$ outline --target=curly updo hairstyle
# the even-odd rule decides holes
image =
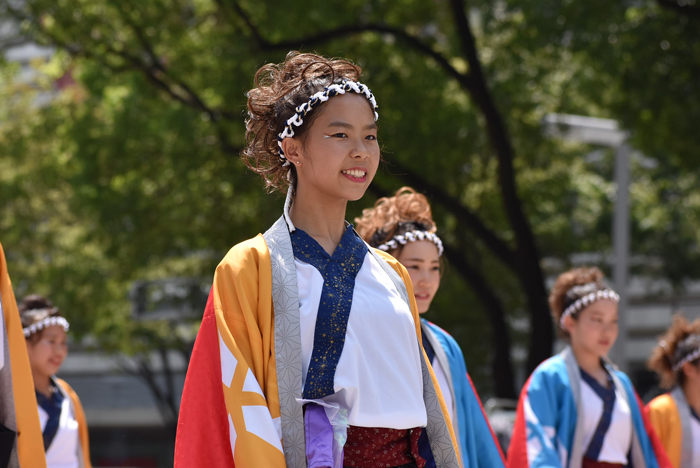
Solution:
[[[395,236],[416,230],[436,233],[436,226],[432,218],[432,212],[427,198],[410,187],[401,187],[393,197],[384,197],[377,200],[373,208],[364,209],[361,218],[355,218],[356,229],[360,236],[365,239],[373,248],[383,244]],[[400,254],[402,246],[388,253],[396,257]]]
[[[47,318],[61,316],[60,310],[52,304],[52,302],[42,296],[34,294],[24,297],[18,304],[18,308],[23,329]],[[42,329],[28,337],[27,340],[31,342],[35,342],[41,338],[43,331]]]
[[[700,318],[690,324],[685,317],[679,314],[674,316],[672,325],[661,338],[658,345],[653,350],[647,364],[649,369],[657,373],[661,379],[660,384],[663,388],[671,388],[677,383],[682,386],[686,378],[682,368],[674,372],[673,367],[685,357],[700,347]],[[700,357],[689,362],[697,367],[700,363]]]
[[[559,275],[551,291],[549,298],[549,302],[551,313],[555,323],[555,327],[561,337],[568,338],[569,333],[559,325],[563,312],[571,305],[579,299],[593,292],[607,289],[603,282],[604,275],[597,267],[582,267],[573,269]],[[579,312],[575,312],[571,315],[574,319],[578,318]]]
[[[344,80],[358,81],[361,74],[361,68],[347,60],[326,58],[315,54],[293,52],[288,53],[284,62],[277,64],[266,64],[259,69],[255,76],[255,87],[247,93],[248,117],[246,121],[246,147],[242,153],[243,160],[248,167],[262,176],[269,191],[279,190],[284,193],[290,182],[296,178],[295,169],[292,165],[283,166],[284,161],[280,159],[277,137],[284,129],[286,121],[294,115],[296,107],[308,101],[312,95],[323,90],[327,86],[340,83]],[[315,119],[324,110],[322,105],[316,108],[305,117],[302,125],[294,129],[295,137],[303,138]]]

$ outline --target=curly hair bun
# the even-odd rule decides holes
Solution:
[[[356,228],[361,237],[367,241],[371,246],[376,247],[386,242],[394,236],[417,230],[432,232],[436,232],[436,226],[433,220],[430,205],[426,197],[410,187],[401,187],[393,197],[385,197],[378,199],[373,208],[364,209],[361,218],[355,218]]]
[[[584,296],[592,292],[606,289],[603,281],[604,275],[597,267],[582,267],[573,269],[559,275],[551,291],[549,298],[550,309],[557,329],[561,331],[558,325],[564,310],[579,299]],[[562,332],[566,337],[566,332]]]
[[[53,306],[52,302],[40,295],[33,294],[25,297],[18,303],[18,308],[23,328],[27,327],[48,317],[60,316],[60,312],[58,308]]]
[[[699,344],[697,339],[688,339],[692,337],[696,338],[700,333],[700,319],[695,320],[690,324],[682,314],[676,314],[673,319],[672,325],[661,338],[658,344],[653,350],[647,363],[648,368],[658,374],[661,380],[660,385],[665,388],[670,388],[680,381],[682,384],[684,377],[682,369],[674,372],[674,365],[688,355],[697,349]]]
[[[285,60],[278,64],[266,64],[259,69],[255,76],[255,87],[248,92],[246,131],[247,144],[242,153],[243,160],[250,169],[262,176],[269,190],[285,191],[290,182],[289,172],[295,170],[290,166],[284,166],[279,157],[277,135],[283,131],[285,122],[294,115],[296,107],[307,101],[316,93],[323,90],[327,86],[347,80],[358,81],[362,68],[346,60],[340,59],[331,59],[314,54],[304,54],[294,51],[288,53]],[[322,107],[306,116],[303,124],[295,130],[295,136],[303,137]]]

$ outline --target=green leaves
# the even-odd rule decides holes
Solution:
[[[352,59],[364,68],[363,81],[372,87],[380,106],[379,136],[386,165],[375,180],[375,193],[389,194],[407,182],[406,173],[417,174],[424,186],[437,187],[476,215],[481,223],[513,250],[519,241],[503,203],[504,190],[484,113],[454,74],[472,74],[449,2],[412,0],[328,3],[314,0],[292,3],[164,0],[110,2],[98,0],[34,0],[4,14],[19,21],[25,33],[41,44],[56,46],[56,55],[47,63],[34,63],[37,74],[28,82],[19,79],[17,64],[3,64],[0,73],[0,233],[18,294],[37,291],[48,295],[66,312],[78,336],[91,333],[111,349],[133,350],[138,327],[131,322],[127,292],[133,280],[184,276],[210,279],[217,262],[231,246],[265,229],[281,212],[282,198],[265,195],[259,178],[246,170],[238,156],[244,141],[245,95],[260,64],[281,61],[291,47]],[[594,148],[547,139],[540,131],[541,118],[552,111],[618,119],[632,134],[634,145],[658,164],[635,166],[632,192],[633,252],[659,259],[650,270],[677,283],[698,275],[698,193],[695,179],[700,133],[693,128],[700,112],[697,66],[700,62],[697,20],[651,3],[516,1],[470,3],[468,14],[485,79],[511,139],[519,197],[543,258],[567,261],[573,252],[610,252],[610,224],[613,192],[610,152],[589,157]],[[429,193],[441,236],[486,279],[518,330],[527,306],[522,284],[481,236],[465,228],[465,220],[433,193]],[[431,314],[463,343],[471,373],[484,375],[485,349],[473,346],[488,328],[488,312],[461,276],[450,270]],[[349,218],[371,203],[370,195],[350,207]],[[156,324],[151,332],[163,338],[170,332]],[[56,78],[72,84],[57,90]],[[526,334],[514,335],[522,345]],[[37,104],[49,92],[53,98]]]

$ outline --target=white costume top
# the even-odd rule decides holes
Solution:
[[[700,467],[700,421],[697,416],[694,412],[691,416],[691,424],[690,422],[692,437],[693,454],[692,459],[692,466],[696,467]]]
[[[409,307],[399,294],[391,279],[378,263],[372,253],[368,252],[356,277],[345,341],[334,377],[334,394],[322,398],[326,403],[335,403],[348,410],[348,421],[351,426],[405,429],[427,426],[427,415],[424,400],[419,346],[416,334],[416,326]],[[316,322],[323,286],[323,277],[316,268],[295,258],[299,297],[302,358],[302,375],[305,382],[312,355]]]
[[[631,410],[621,390],[616,389],[611,414],[607,411],[610,405],[606,408],[605,402],[611,400],[612,391],[607,389],[609,394],[605,396],[605,401],[601,394],[602,387],[598,382],[590,383],[591,376],[582,375],[581,384],[581,397],[585,410],[583,415],[584,421],[584,437],[583,441],[584,453],[592,443],[602,444],[596,460],[611,463],[619,463],[627,466],[632,439],[632,419]],[[598,431],[599,424],[605,415],[610,422],[606,432]],[[609,388],[615,388],[611,380]]]
[[[79,468],[80,464],[79,453],[79,440],[78,423],[75,417],[75,411],[70,396],[63,392],[59,385],[55,385],[63,397],[58,429],[46,453],[47,468]],[[38,406],[39,415],[42,433],[45,430],[49,417],[48,413],[40,406]]]
[[[450,418],[455,427],[457,422],[455,418],[453,405],[453,397],[451,387],[444,368],[437,357],[431,362],[434,372],[439,384],[443,398],[447,407]]]

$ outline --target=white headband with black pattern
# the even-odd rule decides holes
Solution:
[[[426,240],[434,243],[437,247],[439,256],[441,256],[443,252],[443,245],[441,240],[435,233],[426,231],[416,230],[395,236],[391,239],[383,244],[379,245],[377,248],[384,251],[392,250],[397,248],[401,245],[405,245],[410,242]]]
[[[303,123],[303,118],[318,104],[326,101],[331,97],[348,92],[351,92],[364,95],[368,100],[372,106],[374,114],[374,120],[378,121],[377,104],[375,98],[370,89],[362,83],[349,80],[345,80],[338,84],[332,84],[310,97],[308,101],[296,107],[294,115],[287,120],[284,129],[278,136],[279,156],[281,160],[285,161],[284,166],[289,165],[282,148],[282,141],[286,138],[295,136],[294,127],[300,127]]]
[[[565,330],[564,321],[566,317],[580,311],[591,304],[597,301],[606,299],[608,300],[612,300],[617,303],[620,298],[616,292],[610,289],[606,289],[592,292],[580,298],[564,310],[560,319],[559,326]]]
[[[62,326],[67,333],[69,329],[69,324],[67,320],[63,317],[52,316],[54,317],[48,317],[31,325],[27,327],[23,328],[25,338],[27,338],[33,334],[45,328],[52,326]]]
[[[682,368],[685,363],[694,361],[700,357],[700,347],[699,347],[688,353],[673,366],[673,371],[676,372]],[[689,342],[693,341],[697,342],[693,344],[696,344],[700,346],[700,335],[695,334],[691,334],[682,341],[677,347],[682,345],[684,346],[688,346]]]

